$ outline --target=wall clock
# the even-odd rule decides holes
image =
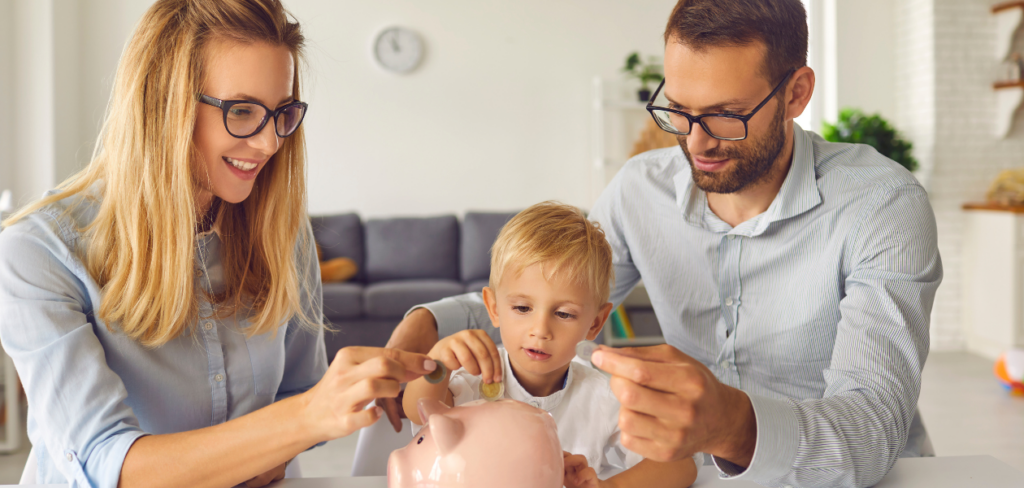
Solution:
[[[374,52],[375,58],[380,65],[387,70],[397,73],[407,73],[416,68],[422,60],[424,51],[422,38],[414,31],[403,27],[393,26],[385,29],[379,33],[374,44]]]

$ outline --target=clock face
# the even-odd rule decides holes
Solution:
[[[382,67],[391,71],[401,73],[409,72],[418,66],[423,56],[423,42],[419,35],[413,31],[400,27],[392,27],[384,30],[377,37],[374,47],[375,58]]]

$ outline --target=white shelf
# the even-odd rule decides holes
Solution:
[[[993,6],[991,10],[996,20],[996,60],[1001,63],[1009,56],[1024,15],[1024,1],[1008,1]],[[1014,117],[1024,97],[1024,83],[1016,82],[998,83],[994,84],[996,105],[995,136],[1001,139],[1005,138],[1011,130]]]
[[[660,345],[665,343],[664,337],[660,336],[639,336],[631,339],[629,338],[606,338],[606,345],[613,347],[638,347]]]
[[[992,12],[996,18],[997,27],[996,29],[997,41],[995,45],[996,49],[996,59],[1000,61],[1004,60],[1009,54],[1012,47],[1015,35],[1024,16],[1024,2],[1016,1],[1011,1],[992,6]]]

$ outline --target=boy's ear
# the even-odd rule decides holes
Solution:
[[[605,322],[607,321],[608,317],[613,309],[613,304],[609,302],[601,306],[597,315],[594,320],[594,322],[588,331],[586,338],[588,340],[594,340],[600,332]]]
[[[492,324],[495,328],[499,328],[500,326],[498,319],[497,310],[496,296],[493,289],[486,285],[482,290],[483,300]]]

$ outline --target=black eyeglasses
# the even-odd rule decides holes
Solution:
[[[262,131],[269,119],[273,117],[275,121],[275,133],[282,138],[286,138],[295,132],[304,118],[308,105],[304,102],[294,101],[275,110],[270,109],[259,102],[246,100],[223,100],[204,95],[199,93],[198,98],[200,102],[222,109],[225,127],[229,134],[237,138],[248,138]]]
[[[664,85],[663,80],[649,102],[646,107],[660,128],[668,132],[679,135],[690,135],[693,123],[698,123],[708,135],[719,140],[732,141],[745,140],[748,132],[747,123],[786,83],[796,70],[792,68],[770,94],[747,115],[729,114],[705,114],[694,116],[681,111],[653,105]]]

